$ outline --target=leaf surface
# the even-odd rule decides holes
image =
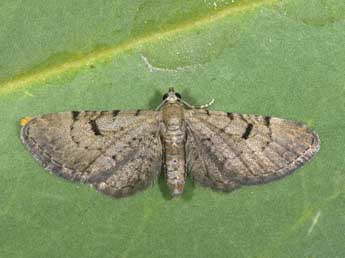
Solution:
[[[0,146],[0,249],[3,257],[233,257],[344,257],[345,208],[345,129],[344,111],[345,81],[345,4],[341,1],[306,0],[206,1],[90,1],[74,2],[64,1],[2,1],[0,5]],[[321,149],[314,159],[293,175],[271,184],[243,188],[228,194],[219,193],[188,183],[184,197],[176,200],[167,199],[167,191],[163,178],[153,188],[129,198],[119,200],[106,197],[83,185],[74,184],[48,174],[36,163],[19,140],[19,118],[45,113],[72,110],[91,110],[155,108],[169,86],[174,86],[189,103],[202,105],[212,98],[216,99],[213,110],[270,115],[304,122],[317,131],[321,139]]]

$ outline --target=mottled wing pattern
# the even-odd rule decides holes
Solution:
[[[246,115],[204,110],[187,110],[185,114],[187,133],[186,151],[187,159],[187,167],[195,181],[205,186],[224,191],[230,191],[242,185],[258,184],[268,182],[282,177],[289,174],[310,159],[319,149],[320,141],[317,135],[305,126],[299,123],[278,118],[266,116]]]
[[[120,197],[129,195],[148,186],[153,183],[161,169],[162,150],[159,133],[160,112],[150,111],[96,111],[52,113],[33,118],[22,128],[22,140],[38,161],[48,170],[67,179],[90,184],[100,191],[108,195]]]

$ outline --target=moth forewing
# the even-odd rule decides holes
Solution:
[[[34,118],[22,128],[22,141],[43,167],[54,173],[67,179],[90,184],[100,191],[106,194],[119,197],[129,195],[150,185],[155,181],[161,168],[162,156],[162,148],[159,135],[159,112],[151,111],[113,111],[78,111],[49,114]]]
[[[198,162],[192,158],[186,162],[191,164],[200,163],[199,169],[191,171],[194,179],[204,185],[210,186],[215,189],[227,191],[232,190],[242,185],[263,183],[277,179],[289,174],[310,159],[319,150],[320,142],[318,135],[302,124],[282,119],[266,116],[248,115],[233,113],[218,112],[198,110],[193,110],[185,113],[188,135],[192,140],[186,143],[187,152],[198,152],[193,156],[198,156]]]

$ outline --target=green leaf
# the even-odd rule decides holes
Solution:
[[[345,103],[345,1],[304,0],[162,1],[12,1],[0,2],[0,165],[0,253],[4,257],[264,257],[343,257],[345,252],[345,194],[345,121],[344,117]],[[36,163],[19,140],[19,118],[45,113],[72,110],[93,110],[154,108],[159,104],[162,95],[172,84],[191,104],[203,104],[213,97],[217,102],[211,109],[247,113],[264,114],[306,122],[320,134],[321,150],[312,161],[293,175],[270,184],[242,188],[229,194],[223,194],[188,183],[182,199],[171,200],[166,197],[166,187],[162,179],[152,188],[129,198],[119,200],[106,197],[84,185],[74,184],[48,174]]]

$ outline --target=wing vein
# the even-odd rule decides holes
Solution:
[[[254,176],[255,176],[255,174],[251,168],[246,163],[241,156],[241,154],[236,151],[235,150],[233,147],[231,147],[226,138],[225,138],[221,135],[224,134],[221,130],[206,120],[199,118],[197,118],[198,120],[203,122],[203,124],[208,125],[208,128],[212,130],[211,128],[213,128],[218,134],[224,142],[228,148],[232,151],[247,170]]]

